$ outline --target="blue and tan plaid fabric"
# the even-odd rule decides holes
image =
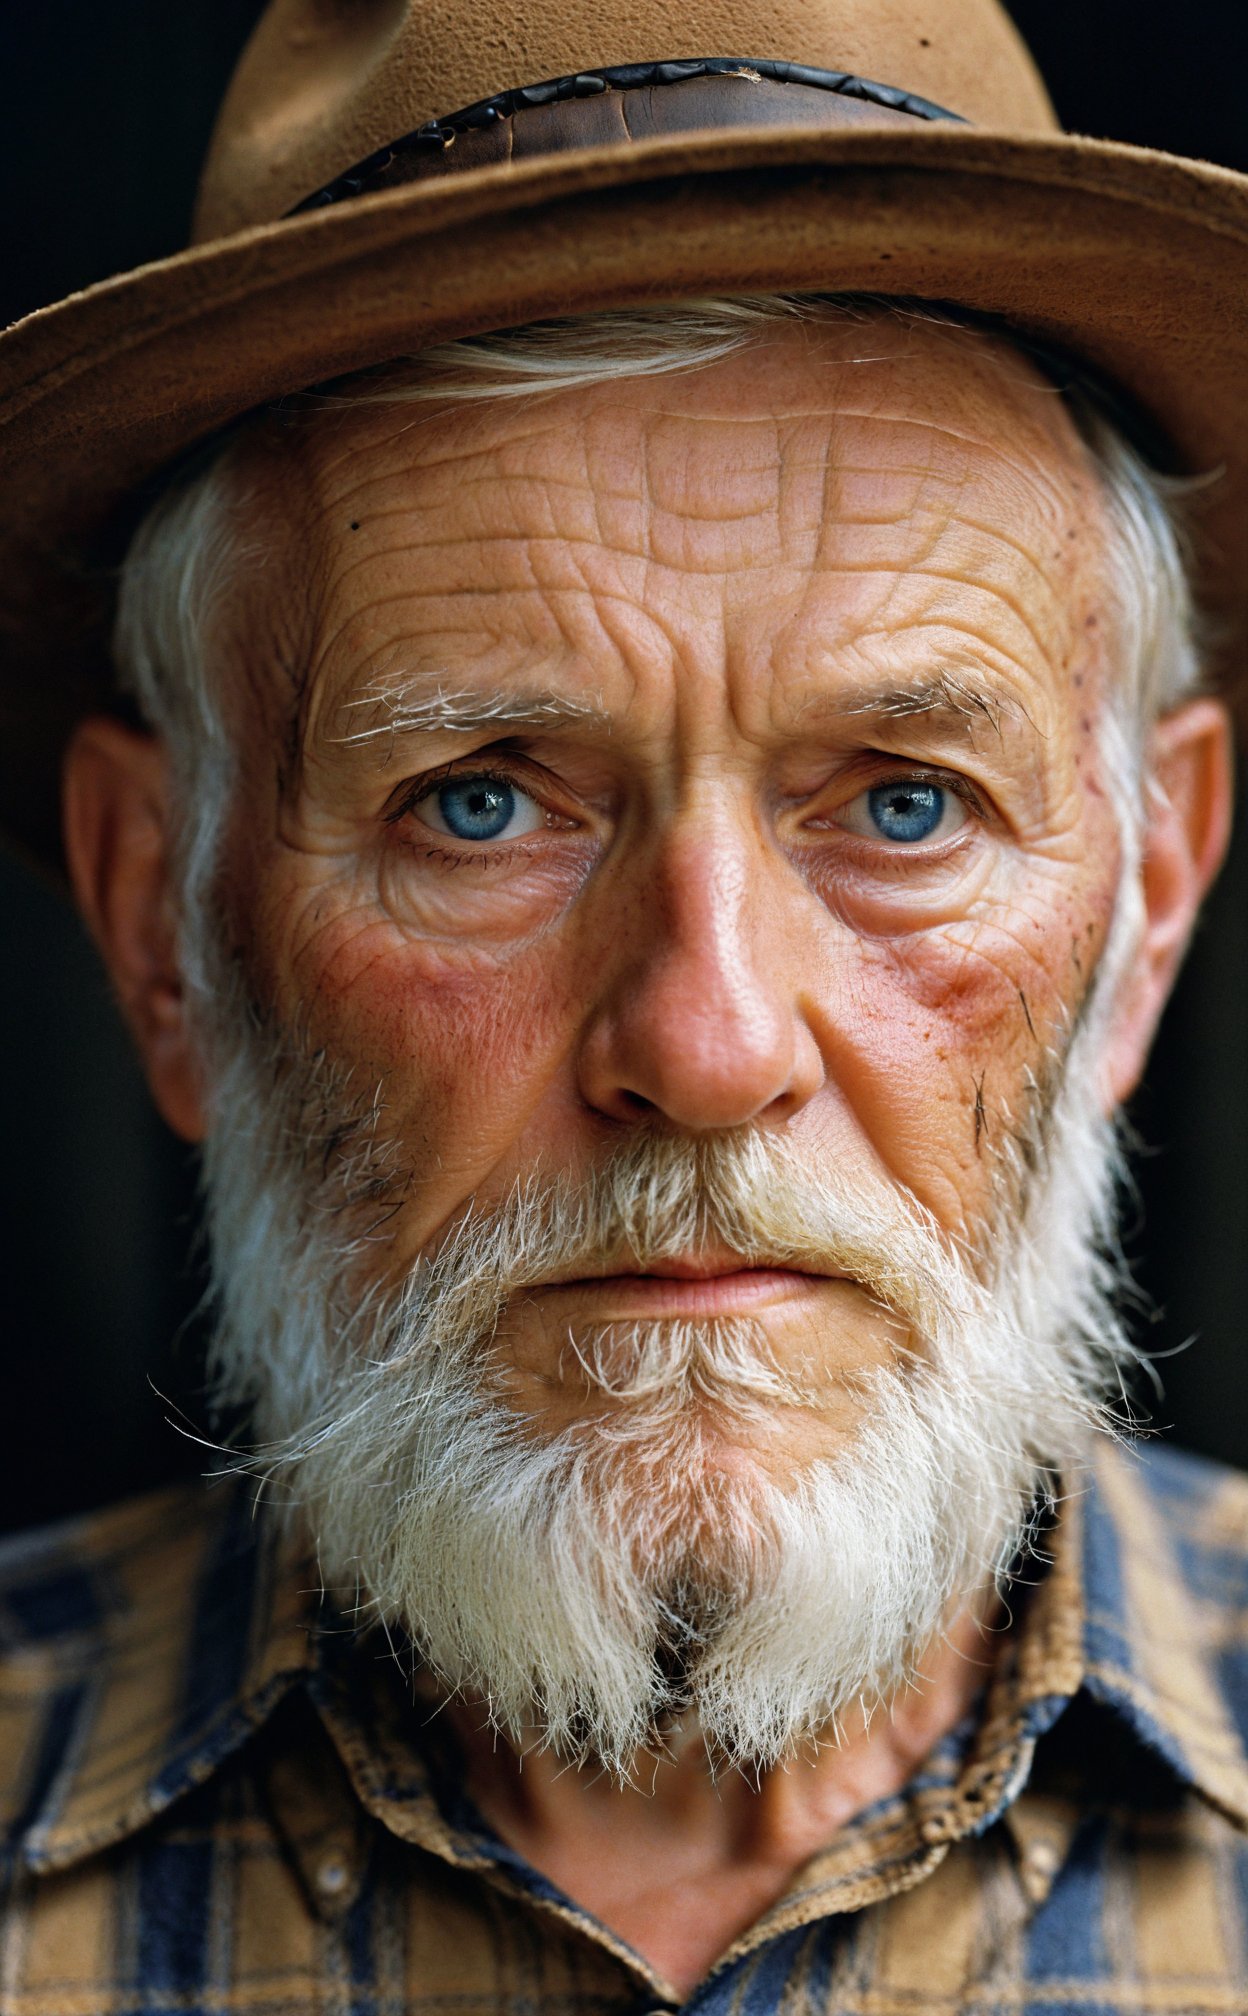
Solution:
[[[495,1838],[461,1793],[447,1734],[415,1710],[383,1645],[355,1639],[265,1543],[242,1492],[177,1491],[8,1545],[0,1567],[0,1817],[5,1843],[0,2009],[4,2016],[349,2016],[639,2016],[681,2004],[635,1953]],[[1048,1571],[1018,1599],[1021,1617],[976,1717],[937,1751],[905,1793],[864,1813],[800,1871],[783,1897],[732,1947],[683,2006],[701,2016],[935,2016],[963,2010],[986,2016],[1220,2016],[1248,2010],[1248,1480],[1157,1447],[1136,1458],[1106,1448],[1091,1486],[1063,1510]]]

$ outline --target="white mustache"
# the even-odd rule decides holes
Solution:
[[[780,1137],[751,1133],[695,1139],[651,1133],[635,1138],[609,1161],[579,1177],[562,1173],[549,1180],[537,1170],[491,1210],[470,1208],[409,1278],[414,1306],[460,1316],[477,1327],[492,1327],[512,1296],[539,1285],[621,1271],[622,1263],[643,1271],[659,1262],[729,1254],[741,1266],[769,1265],[852,1279],[911,1328],[929,1336],[977,1299],[974,1281],[929,1216],[909,1196],[833,1168],[812,1176],[795,1148]],[[611,1375],[600,1367],[597,1382],[609,1388]]]

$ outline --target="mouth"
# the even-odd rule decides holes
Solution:
[[[844,1276],[800,1270],[787,1265],[746,1263],[734,1254],[711,1258],[701,1254],[697,1259],[669,1258],[655,1261],[645,1269],[626,1266],[613,1271],[538,1284],[527,1293],[572,1300],[605,1318],[677,1316],[690,1317],[743,1313],[779,1301],[808,1298]]]

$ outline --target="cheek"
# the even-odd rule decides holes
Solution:
[[[895,1180],[905,1184],[948,1230],[970,1229],[991,1195],[997,1164],[994,1148],[1026,1125],[1055,1053],[1061,1054],[1104,942],[1111,905],[1051,889],[1043,902],[994,907],[973,920],[899,938],[859,942],[852,986],[846,983],[844,962],[829,967],[823,1035],[834,1076],[863,1133]]]
[[[498,961],[412,940],[385,918],[363,923],[354,914],[317,924],[289,968],[309,1038],[350,1070],[358,1083],[381,1086],[382,1128],[400,1142],[419,1182],[423,1218],[461,1203],[466,1188],[487,1177],[525,1129],[566,1055],[575,993],[549,940]]]

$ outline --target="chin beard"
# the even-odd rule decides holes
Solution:
[[[287,1517],[311,1536],[327,1589],[361,1621],[395,1627],[442,1688],[472,1694],[511,1741],[598,1763],[624,1782],[680,1718],[694,1718],[713,1760],[752,1772],[774,1766],[806,1742],[836,1735],[839,1715],[893,1696],[960,1605],[1007,1573],[1063,1479],[1083,1464],[1132,1352],[1114,1312],[1120,1274],[1110,1260],[1119,1151],[1096,1084],[1100,1018],[1088,1001],[1062,1063],[1012,1136],[994,1143],[996,1207],[972,1260],[902,1191],[806,1166],[782,1137],[755,1132],[692,1139],[643,1130],[581,1183],[536,1172],[493,1211],[468,1210],[431,1259],[387,1289],[366,1285],[411,1176],[380,1126],[381,1096],[360,1099],[323,1058],[282,1037],[244,1000],[236,969],[205,997],[215,1108],[204,1168],[217,1321],[210,1380],[218,1404],[248,1407],[259,1444],[238,1465],[283,1482]],[[859,1426],[843,1448],[776,1481],[756,1456],[784,1407],[812,1405],[811,1394],[776,1362],[757,1319],[619,1324],[572,1340],[598,1406],[575,1426],[547,1434],[508,1405],[498,1317],[517,1290],[629,1250],[641,1264],[695,1249],[704,1238],[750,1259],[847,1274],[887,1312],[903,1342],[894,1365],[861,1376]]]

